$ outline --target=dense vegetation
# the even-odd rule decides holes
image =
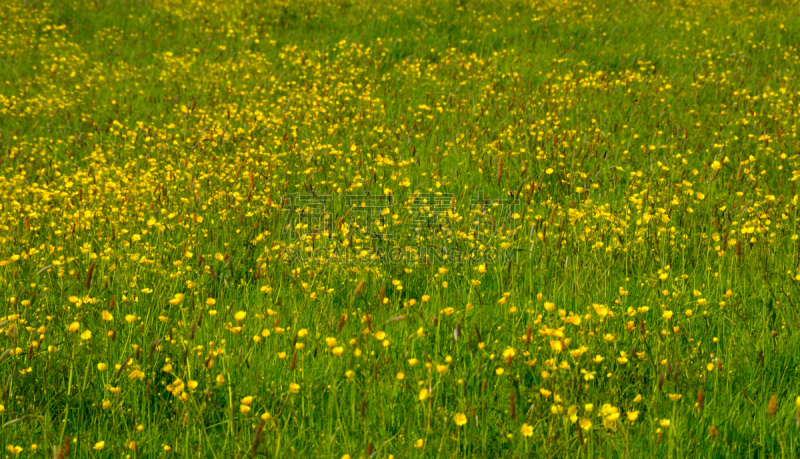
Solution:
[[[5,0],[0,8],[0,444],[7,457],[473,457],[797,457],[800,453],[800,247],[798,222],[800,17],[796,1],[403,1]]]

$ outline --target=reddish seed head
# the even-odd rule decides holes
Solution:
[[[777,403],[777,394],[773,394],[771,398],[768,405],[768,414],[770,417],[774,417],[777,412],[778,408]]]

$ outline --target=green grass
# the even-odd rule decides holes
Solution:
[[[479,457],[797,457],[800,451],[800,310],[797,195],[800,25],[796,2],[460,1],[215,2],[68,0],[54,2],[11,0],[0,5],[0,390],[0,446],[7,457]],[[357,206],[367,195],[392,195],[393,202],[369,217]],[[316,214],[297,194],[327,197],[325,216]],[[454,263],[454,254],[485,254],[496,249],[499,259]],[[297,255],[322,249],[350,258],[305,260]],[[391,263],[395,249],[408,255]]]

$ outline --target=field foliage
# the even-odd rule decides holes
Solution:
[[[800,5],[795,1],[457,0],[235,0],[6,0],[0,3],[0,441],[5,457],[384,457],[783,457],[800,457],[800,243],[798,236]]]

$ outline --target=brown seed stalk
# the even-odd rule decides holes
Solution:
[[[68,436],[65,435],[64,440],[56,455],[56,459],[63,459],[69,456],[71,448],[71,445]]]
[[[96,259],[90,266],[87,271],[85,283],[86,290],[87,292],[90,290],[92,282],[93,273],[95,269],[96,263]]]
[[[776,414],[778,409],[777,402],[777,394],[773,394],[769,401],[767,412],[770,417],[774,417]]]
[[[354,298],[358,297],[363,291],[365,287],[366,283],[363,279],[362,281],[360,281],[356,288],[354,292],[353,297]]]
[[[261,419],[258,424],[255,430],[253,442],[251,448],[251,455],[254,459],[257,455],[258,449],[262,439],[261,436],[265,423],[264,419]]]

